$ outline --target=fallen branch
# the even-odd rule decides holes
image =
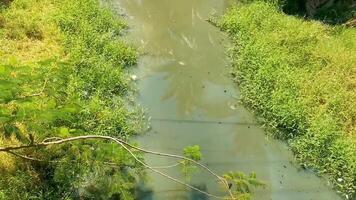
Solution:
[[[41,148],[49,146],[62,144],[75,141],[82,140],[93,140],[97,139],[104,140],[110,140],[115,142],[121,146],[130,153],[133,158],[139,163],[145,167],[158,174],[168,179],[185,186],[189,188],[205,195],[219,199],[226,199],[226,197],[214,195],[207,192],[201,190],[189,184],[185,183],[162,172],[156,169],[157,167],[150,166],[136,157],[136,155],[128,148],[134,149],[141,152],[155,155],[169,157],[189,161],[194,164],[202,168],[207,171],[212,175],[216,177],[226,188],[232,200],[236,199],[232,193],[229,187],[228,183],[225,178],[221,177],[206,166],[192,159],[182,156],[152,151],[140,148],[132,145],[120,139],[108,136],[94,135],[88,135],[86,136],[80,136],[62,139],[58,138],[50,138],[43,140],[43,142],[26,145],[4,147],[0,147],[0,152],[4,152],[9,153],[22,158],[34,161],[41,161],[43,160],[35,159],[30,157],[15,153],[12,151],[24,149],[40,147]],[[178,165],[179,163],[176,164],[168,167],[173,167]]]

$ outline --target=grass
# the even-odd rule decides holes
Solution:
[[[59,136],[64,137],[89,134],[111,135],[126,138],[134,134],[141,128],[140,115],[129,100],[130,82],[127,69],[136,63],[136,51],[120,39],[126,25],[108,9],[101,7],[97,0],[62,0],[14,0],[10,5],[0,5],[0,146],[31,143],[31,136],[38,142],[47,137]],[[18,158],[0,153],[0,199],[110,199],[126,198],[132,200],[135,180],[140,171],[129,156],[120,148],[109,144],[80,142],[75,145],[66,145],[56,148],[19,152],[30,156],[59,161],[55,163],[25,162]],[[116,162],[119,167],[115,169],[102,165],[104,161]]]
[[[326,176],[338,192],[348,199],[355,198],[356,184],[356,79],[356,29],[349,29],[339,26],[328,26],[316,21],[306,21],[284,14],[276,7],[271,4],[260,2],[239,5],[232,9],[217,21],[217,25],[223,30],[228,33],[234,46],[229,50],[233,65],[232,70],[236,82],[240,87],[243,97],[243,102],[259,115],[268,128],[270,133],[279,138],[286,140],[302,165],[315,170],[318,174]]]

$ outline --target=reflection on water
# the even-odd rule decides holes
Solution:
[[[142,200],[154,200],[153,197],[153,191],[152,189],[147,187],[145,184],[141,183],[136,187],[135,192],[136,190],[136,195],[135,195],[137,199]]]
[[[200,145],[203,155],[202,162],[220,174],[229,171],[240,170],[246,172],[255,171],[258,177],[269,186],[265,189],[256,190],[255,199],[260,200],[307,200],[312,199],[335,200],[340,199],[323,181],[311,173],[299,169],[294,165],[291,153],[283,143],[266,138],[263,130],[256,123],[252,114],[236,103],[236,98],[240,98],[240,94],[229,76],[225,51],[228,42],[224,35],[206,21],[210,13],[220,13],[234,1],[231,0],[117,0],[121,7],[129,14],[128,21],[131,28],[129,38],[146,53],[139,61],[137,72],[139,78],[138,85],[140,94],[137,101],[146,109],[151,119],[152,128],[148,134],[139,138],[138,141],[142,147],[163,152],[179,154],[185,146]],[[148,182],[140,187],[138,199],[146,200],[196,200],[208,198],[158,175],[149,173]],[[216,180],[204,172],[197,172],[192,178],[192,183],[204,190],[218,195],[222,195]],[[146,155],[145,159],[150,165],[161,166],[171,165],[174,160]],[[161,169],[173,177],[184,179],[179,168]]]
[[[155,60],[154,65],[150,63],[148,75],[159,73],[163,73],[165,79],[169,82],[169,86],[162,97],[162,101],[166,100],[173,99],[177,102],[177,112],[180,114],[190,115],[195,110],[202,110],[205,114],[221,116],[227,116],[232,114],[229,109],[221,109],[221,106],[227,106],[226,99],[220,99],[210,102],[204,101],[204,96],[211,93],[207,85],[215,85],[221,92],[225,90],[224,86],[229,84],[226,78],[227,72],[223,66],[227,65],[224,55],[225,51],[224,46],[225,41],[220,32],[212,27],[206,20],[210,12],[221,8],[221,1],[215,1],[213,6],[205,1],[201,0],[181,0],[178,7],[170,1],[134,1],[126,1],[125,4],[128,8],[135,8],[134,20],[141,22],[135,25],[136,32],[145,33],[135,38],[137,43],[144,47],[144,51],[149,52],[152,57],[151,60]]]
[[[190,191],[189,196],[189,198],[187,199],[192,200],[205,200],[210,199],[205,195],[196,191]],[[199,189],[206,192],[207,190],[207,186],[205,184],[202,184],[198,185],[192,185]]]

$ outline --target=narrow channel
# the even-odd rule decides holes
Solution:
[[[150,118],[151,129],[138,139],[139,144],[145,148],[163,152],[181,154],[184,147],[194,145],[200,145],[203,155],[202,162],[220,174],[230,171],[256,172],[259,179],[267,184],[267,188],[255,190],[254,199],[261,200],[336,200],[341,198],[328,186],[326,180],[318,177],[313,173],[300,168],[294,163],[292,154],[284,143],[267,137],[262,127],[256,122],[255,117],[237,101],[241,97],[229,73],[229,62],[225,53],[229,44],[227,38],[216,28],[205,21],[211,13],[221,13],[230,5],[232,1],[216,0],[117,0],[118,6],[128,15],[127,20],[130,27],[129,40],[138,46],[146,54],[140,58],[136,73],[138,80],[139,95],[137,101],[147,110],[147,114]],[[149,173],[147,182],[144,186],[144,193],[138,198],[143,200],[208,199],[202,195],[186,189],[182,186],[155,174]],[[214,178],[203,172],[198,172],[191,177],[192,184],[211,193],[221,194],[218,184]],[[152,165],[173,165],[174,160],[149,156],[145,156],[146,162]],[[179,168],[172,168],[163,170],[168,174],[183,179]]]

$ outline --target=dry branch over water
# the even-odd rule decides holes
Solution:
[[[49,146],[59,145],[61,144],[68,143],[80,140],[107,140],[112,141],[116,143],[122,147],[139,163],[154,172],[172,181],[180,184],[186,187],[213,198],[220,199],[227,199],[238,200],[239,198],[234,196],[230,188],[228,181],[214,172],[206,166],[190,158],[178,155],[152,151],[137,147],[130,144],[120,139],[108,136],[98,135],[87,135],[81,136],[67,138],[63,139],[59,138],[46,138],[43,142],[26,145],[12,146],[4,147],[0,147],[0,152],[4,152],[12,154],[19,157],[33,161],[43,161],[45,160],[40,160],[26,156],[15,153],[12,151],[31,148],[43,148]],[[175,159],[179,159],[191,162],[195,165],[208,172],[213,176],[223,185],[227,192],[230,197],[218,196],[199,189],[187,183],[183,182],[164,173],[147,164],[137,157],[130,149],[134,149],[134,150],[149,154],[160,156],[170,157]]]

